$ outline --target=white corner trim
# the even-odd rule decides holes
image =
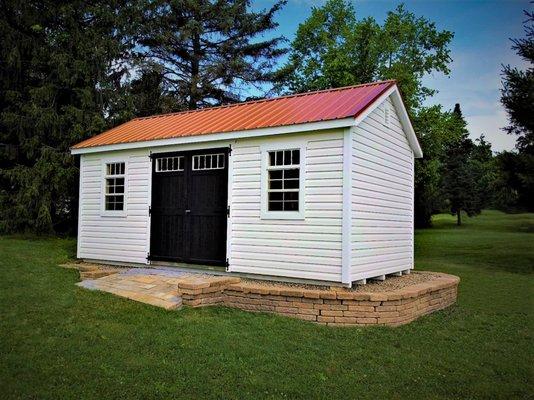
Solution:
[[[229,208],[229,214],[227,219],[226,250],[226,258],[228,262],[228,272],[232,271],[231,255],[232,243],[233,228],[232,224],[233,214],[234,210],[233,209],[232,199],[233,191],[233,166],[232,145],[230,145],[230,150],[228,154],[228,167],[227,171],[228,175],[228,190],[227,205]]]
[[[82,228],[83,218],[82,220],[83,200],[82,194],[83,190],[83,170],[84,156],[80,157],[79,176],[79,194],[78,199],[79,203],[78,208],[78,215],[77,238],[77,258],[81,258],[81,248]]]
[[[343,143],[343,189],[342,196],[343,200],[342,211],[342,256],[341,277],[342,283],[352,286],[351,271],[351,229],[352,221],[351,217],[352,199],[352,178],[351,174],[352,168],[352,138],[353,128],[348,128],[344,130]]]
[[[306,123],[283,126],[262,128],[230,132],[188,136],[174,138],[115,144],[82,148],[71,148],[71,155],[83,154],[142,148],[149,148],[161,146],[177,145],[193,143],[198,143],[222,140],[230,140],[255,137],[314,131],[347,127],[354,125],[355,119],[351,117],[341,119]]]
[[[151,251],[151,238],[152,216],[150,211],[152,204],[152,194],[153,172],[152,174],[153,168],[153,159],[151,158],[150,153],[147,155],[148,163],[147,162],[148,170],[148,189],[147,187],[148,192],[147,194],[148,208],[146,211],[148,216],[147,217],[147,223],[146,230],[147,228],[146,241],[146,245],[145,249],[147,255],[146,264],[150,266],[151,262],[148,256]]]

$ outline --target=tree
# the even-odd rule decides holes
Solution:
[[[258,40],[259,36],[277,27],[274,17],[277,11],[284,5],[286,1],[278,1],[268,10],[260,12],[251,12],[249,0],[212,1],[208,0],[155,0],[149,4],[144,14],[143,28],[139,36],[139,42],[141,46],[140,56],[160,66],[163,78],[162,84],[165,96],[173,97],[177,108],[195,109],[202,106],[235,102],[240,100],[239,92],[253,86],[259,87],[272,81],[272,69],[275,62],[286,51],[280,48],[283,39],[279,37],[266,40]]]
[[[415,213],[414,217],[415,227],[422,228],[431,226],[431,215],[443,209],[442,172],[442,166],[447,156],[446,149],[454,142],[460,139],[461,132],[458,128],[458,123],[452,113],[443,111],[440,105],[420,108],[412,119],[414,129],[418,132],[420,144],[423,149],[424,158],[415,160],[415,177],[414,182],[415,200],[414,209]]]
[[[534,212],[534,84],[534,14],[525,10],[526,17],[525,26],[526,38],[512,39],[513,45],[512,47],[523,60],[530,64],[526,70],[522,70],[508,66],[503,66],[503,88],[501,94],[501,101],[507,111],[510,123],[505,129],[506,133],[518,135],[516,146],[518,153],[506,152],[498,156],[498,164],[500,168],[501,193],[508,194],[500,197],[514,202],[507,204],[508,208],[520,209]]]
[[[457,218],[457,225],[461,225],[461,215],[462,211],[466,212],[470,217],[480,213],[482,203],[477,188],[477,177],[471,161],[474,145],[471,139],[468,138],[468,132],[466,128],[466,123],[463,117],[459,104],[456,104],[452,114],[458,131],[460,132],[459,139],[449,143],[446,149],[446,157],[443,164],[443,170],[442,174],[444,194],[448,202],[451,214],[456,214]]]
[[[513,44],[512,49],[516,51],[519,56],[531,66],[524,71],[517,68],[513,68],[508,65],[503,67],[503,86],[501,100],[508,114],[510,121],[510,125],[504,129],[510,134],[514,134],[518,135],[517,146],[520,152],[528,154],[534,155],[534,54],[534,14],[525,10],[526,19],[525,26],[526,38],[518,39],[512,39]]]
[[[438,31],[434,23],[410,13],[401,5],[389,13],[382,27],[372,18],[358,20],[351,4],[343,0],[330,0],[322,7],[313,7],[311,16],[299,26],[296,36],[292,44],[288,62],[278,73],[279,89],[300,92],[350,85],[382,79],[396,79],[407,106],[410,111],[419,107],[427,96],[432,95],[435,91],[422,85],[422,77],[432,72],[449,73],[448,64],[451,60],[448,46],[454,35],[448,31]]]
[[[30,230],[40,232],[66,231],[73,227],[76,214],[77,181],[78,171],[73,158],[69,154],[69,147],[78,141],[105,130],[114,99],[120,91],[116,90],[127,70],[122,62],[133,46],[129,38],[129,29],[134,26],[128,0],[95,1],[87,2],[82,0],[46,1],[26,1],[4,0],[0,10],[0,142],[7,151],[0,153],[0,231],[6,232]]]

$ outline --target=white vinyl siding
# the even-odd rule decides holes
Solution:
[[[351,227],[351,280],[357,280],[413,268],[413,180],[414,156],[392,102],[388,98],[356,127],[352,136],[352,165],[351,178],[352,182]],[[388,125],[384,124],[384,104],[389,108]]]
[[[100,154],[82,155],[81,170],[80,211],[78,246],[78,258],[120,262],[146,263],[147,252],[149,188],[150,172],[150,160],[148,156],[148,151],[138,151],[122,152],[112,156]],[[102,164],[108,162],[114,162],[120,158],[127,164],[125,177],[127,209],[123,215],[108,215],[102,212],[103,206],[105,185],[102,185],[103,173]]]
[[[316,280],[339,281],[341,277],[342,184],[343,130],[293,135],[287,138],[244,139],[236,142],[233,146],[231,158],[233,173],[232,180],[230,243],[230,271],[235,272]],[[296,142],[304,144],[304,156],[300,161],[300,167],[305,175],[305,181],[300,193],[304,196],[304,218],[299,220],[261,219],[261,190],[267,190],[261,186],[261,149],[273,145],[283,150],[285,141],[291,149]]]

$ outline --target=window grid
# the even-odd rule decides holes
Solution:
[[[106,163],[105,190],[105,211],[124,211],[125,177],[125,162],[118,162],[116,163]]]
[[[174,156],[172,157],[165,157],[156,159],[156,172],[167,172],[184,171],[184,156]]]
[[[206,170],[225,169],[225,157],[223,153],[218,153],[216,154],[207,154],[193,155],[192,160],[192,170],[196,171],[201,170]]]
[[[287,150],[268,151],[268,211],[299,211],[300,181],[300,150],[296,149],[291,149]]]

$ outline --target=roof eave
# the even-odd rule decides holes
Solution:
[[[283,126],[269,127],[247,130],[217,133],[198,135],[184,136],[172,138],[123,143],[110,144],[97,146],[77,148],[71,148],[71,154],[75,155],[113,151],[147,148],[174,145],[229,140],[265,136],[332,129],[338,128],[349,127],[355,125],[355,118],[352,117],[338,119],[312,122]]]

